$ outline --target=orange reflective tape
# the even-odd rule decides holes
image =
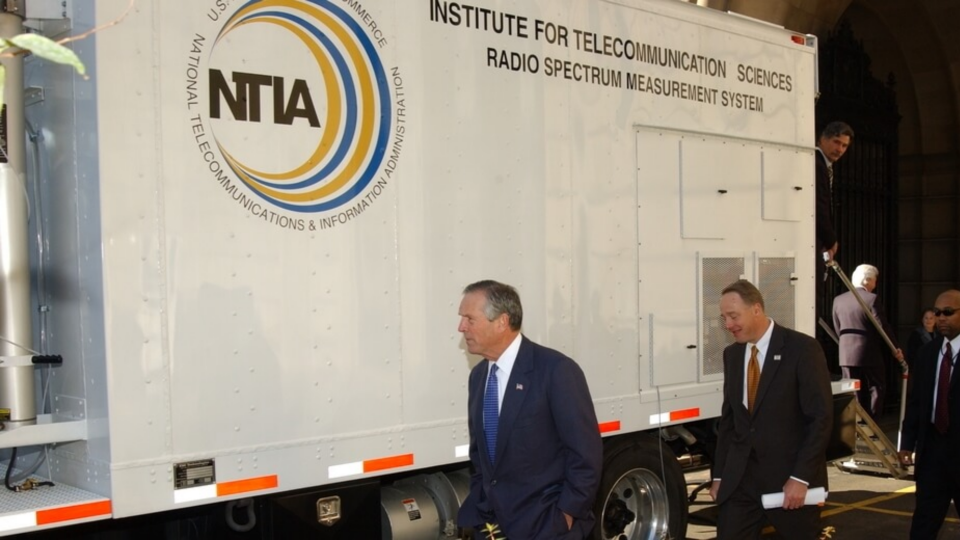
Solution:
[[[37,526],[98,516],[109,515],[112,511],[112,506],[110,500],[101,501],[52,509],[38,510],[36,513]]]
[[[687,419],[696,418],[700,416],[700,408],[692,408],[688,409],[670,412],[670,422]]]
[[[227,482],[217,483],[217,496],[227,496],[254,491],[278,488],[278,475],[271,475],[266,476],[246,479]]]
[[[861,388],[861,384],[860,380],[855,380],[853,383],[853,389],[858,390]]]
[[[615,431],[619,431],[621,428],[621,421],[608,421],[610,422],[599,423],[599,430],[601,434]]]
[[[405,454],[401,455],[363,461],[363,472],[367,473],[390,469],[414,465],[414,454]]]

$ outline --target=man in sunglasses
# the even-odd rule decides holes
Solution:
[[[937,297],[934,311],[941,337],[928,343],[921,349],[911,375],[914,379],[913,389],[908,398],[901,433],[899,457],[905,465],[913,464],[915,455],[916,503],[910,531],[910,540],[936,539],[952,500],[956,510],[960,511],[960,399],[960,383],[956,368],[957,355],[960,350],[960,290],[948,290]]]

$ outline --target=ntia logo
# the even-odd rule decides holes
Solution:
[[[314,213],[335,210],[357,198],[376,176],[387,151],[392,124],[390,85],[375,45],[362,26],[336,3],[324,0],[253,0],[242,5],[225,21],[209,50],[208,86],[210,135],[227,166],[253,193],[274,206],[291,212]]]

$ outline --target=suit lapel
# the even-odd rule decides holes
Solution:
[[[498,458],[504,454],[513,427],[519,415],[525,397],[530,386],[532,372],[534,368],[533,355],[533,349],[530,343],[526,338],[522,337],[521,344],[507,384],[499,416],[496,454],[498,464],[502,461]]]
[[[780,359],[784,348],[784,334],[776,324],[773,329],[764,361],[756,398],[754,405],[754,415],[761,406],[765,395],[770,387],[778,369],[781,363]]]
[[[953,363],[952,367],[950,383],[950,391],[951,395],[956,395],[957,389],[960,384],[958,384],[958,380],[960,380],[960,374],[958,374],[957,363]],[[936,357],[938,358],[942,356],[943,342],[937,352]],[[955,351],[951,351],[956,355],[958,353]],[[951,357],[951,363],[953,360]],[[946,340],[945,336],[943,339]]]
[[[933,412],[934,402],[934,392],[936,385],[936,380],[938,367],[938,361],[941,355],[943,345],[942,338],[936,340],[940,346],[931,348],[932,354],[928,353],[920,357],[921,365],[915,367],[917,378],[915,385],[920,388],[925,388],[925,391],[920,393],[920,395],[930,396],[928,399],[923,399],[921,405],[921,417],[929,420]]]

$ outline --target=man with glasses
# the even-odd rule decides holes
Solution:
[[[936,539],[952,500],[956,509],[960,511],[960,421],[960,391],[955,368],[960,345],[960,290],[948,290],[937,297],[934,312],[942,338],[929,342],[921,349],[912,372],[914,380],[913,390],[908,399],[902,427],[899,457],[905,465],[913,464],[915,454],[916,506],[912,520],[910,540]]]

